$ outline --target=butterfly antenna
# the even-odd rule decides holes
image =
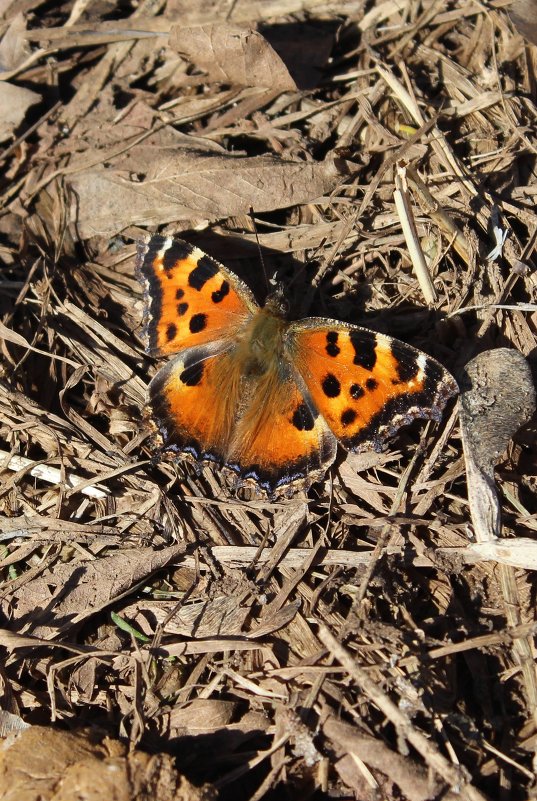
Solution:
[[[324,245],[326,241],[326,237],[321,240],[316,249],[310,258],[305,262],[297,269],[288,283],[288,286],[291,287],[296,280],[304,273],[308,265],[316,259],[317,253],[321,250]]]
[[[266,286],[267,291],[270,291],[271,283],[268,278],[266,267],[261,247],[256,223],[254,213],[253,207],[250,207],[249,211],[249,215],[252,222],[254,232],[258,248],[259,257],[261,263]]]

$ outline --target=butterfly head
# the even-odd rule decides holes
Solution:
[[[273,277],[274,278],[269,279],[269,290],[265,304],[265,309],[270,313],[276,315],[274,316],[285,318],[289,312],[290,305],[286,297],[284,284]]]

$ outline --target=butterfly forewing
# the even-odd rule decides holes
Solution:
[[[164,355],[178,352],[184,348],[234,336],[251,316],[258,307],[248,287],[231,272],[197,248],[182,240],[153,235],[147,242],[138,243],[137,260],[137,273],[144,286],[146,299],[145,329],[149,352],[153,355]]]
[[[394,435],[398,428],[417,418],[440,419],[441,411],[449,398],[457,392],[457,385],[449,373],[434,359],[402,342],[366,329],[320,318],[313,318],[291,324],[287,337],[288,350],[308,389],[314,404],[342,445],[348,450],[381,449],[385,441]]]

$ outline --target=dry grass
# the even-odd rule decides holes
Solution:
[[[142,291],[134,277],[134,241],[147,231],[181,232],[241,275],[262,296],[262,278],[248,210],[252,205],[266,264],[284,267],[300,312],[360,322],[404,339],[434,355],[457,376],[466,362],[481,349],[509,345],[531,358],[535,350],[536,118],[536,54],[513,29],[502,1],[323,3],[316,0],[214,3],[209,14],[189,2],[47,4],[5,2],[0,55],[13,96],[14,121],[5,135],[0,188],[0,306],[3,368],[0,385],[2,592],[2,708],[28,721],[72,730],[91,725],[148,751],[168,752],[191,781],[213,783],[223,799],[342,797],[370,798],[526,798],[532,789],[537,703],[533,574],[513,564],[483,560],[469,548],[472,530],[457,410],[448,411],[442,424],[405,428],[386,453],[340,458],[329,479],[304,496],[278,503],[229,497],[214,473],[152,462],[143,410],[146,384],[156,369],[140,342]],[[496,474],[503,519],[502,538],[535,537],[535,433],[527,426],[503,454]],[[227,26],[256,26],[254,70]],[[486,259],[496,244],[494,226],[508,232],[497,260]]]

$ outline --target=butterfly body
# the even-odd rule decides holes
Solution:
[[[281,360],[284,356],[284,340],[285,322],[283,318],[272,311],[269,307],[265,306],[253,315],[248,325],[238,333],[237,352],[237,358],[241,364],[241,369],[245,376],[260,376],[269,371],[278,370]]]
[[[232,471],[241,481],[254,484],[270,497],[287,494],[320,478],[334,460],[338,441],[349,451],[379,449],[400,427],[418,417],[440,419],[442,407],[457,390],[454,380],[439,363],[406,344],[357,326],[320,318],[289,322],[286,318],[287,305],[281,288],[277,286],[262,308],[258,305],[248,287],[231,272],[186,242],[156,235],[139,246],[137,268],[146,290],[145,328],[150,352],[156,355],[177,354],[158,372],[149,387],[149,405],[162,454],[173,457],[182,456],[200,462],[210,462]]]

